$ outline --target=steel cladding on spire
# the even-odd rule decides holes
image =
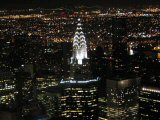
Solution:
[[[74,59],[78,61],[78,64],[82,64],[83,59],[87,58],[87,47],[85,38],[84,34],[82,30],[82,24],[80,23],[80,19],[78,19],[78,22],[76,31],[74,36],[73,47],[73,55],[72,59]],[[73,60],[70,62],[73,63]]]

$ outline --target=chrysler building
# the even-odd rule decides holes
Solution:
[[[87,47],[85,37],[83,32],[82,31],[82,24],[80,23],[80,19],[78,19],[78,22],[74,37],[73,44],[73,54],[71,58],[70,69],[70,74],[68,78],[66,78],[62,79],[60,83],[62,87],[61,106],[62,113],[61,114],[62,117],[67,118],[79,120],[85,120],[98,119],[97,116],[98,116],[97,107],[97,83],[98,79],[92,77],[90,69],[89,57],[88,59],[87,54]]]
[[[74,37],[73,46],[73,55],[71,59],[71,63],[76,62],[77,60],[78,64],[82,64],[82,60],[86,58],[87,58],[87,47],[85,38],[84,34],[82,30],[82,24],[80,23],[80,19],[78,19],[78,22],[76,30]]]

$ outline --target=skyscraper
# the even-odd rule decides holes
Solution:
[[[70,74],[69,78],[62,79],[61,82],[60,82],[63,88],[63,90],[61,98],[61,102],[62,112],[61,116],[64,117],[66,117],[74,119],[86,119],[84,120],[91,119],[97,119],[97,106],[97,87],[96,82],[97,84],[97,79],[95,79],[91,76],[89,60],[87,56],[87,46],[84,34],[82,31],[82,24],[80,23],[80,19],[78,19],[77,29],[76,30],[73,43],[73,55],[71,58],[70,70]]]
[[[130,119],[133,120],[137,120],[138,112],[138,93],[137,95],[138,87],[137,89],[138,78],[137,80],[132,78],[133,79],[128,79],[115,78],[107,80],[107,115],[109,120],[126,120]]]
[[[114,20],[113,18],[112,30],[113,37],[112,35],[112,46],[113,44],[112,53],[112,58],[111,63],[112,63],[109,76],[106,81],[106,90],[107,96],[106,94],[107,104],[107,113],[105,118],[107,118],[110,120],[126,120],[130,119],[133,120],[137,120],[138,110],[138,92],[137,94],[138,88],[138,78],[137,80],[134,76],[133,78],[131,71],[129,67],[129,56],[127,53],[126,34],[127,36],[126,25],[126,18],[115,18]]]
[[[139,112],[140,120],[159,120],[160,118],[160,113],[159,115],[160,109],[160,90],[159,86],[160,82],[160,74],[159,70],[160,66],[160,60],[156,59],[151,59],[147,64],[147,70],[145,74],[143,76],[141,82],[140,94],[139,99]]]

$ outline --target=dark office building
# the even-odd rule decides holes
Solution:
[[[130,119],[133,120],[137,120],[138,118],[138,92],[137,94],[138,86],[138,79],[132,76],[132,73],[129,64],[130,60],[129,55],[127,51],[127,38],[126,40],[127,32],[127,24],[125,16],[124,18],[113,18],[112,22],[112,51],[110,63],[111,63],[110,68],[110,73],[106,80],[106,108],[108,109],[103,109],[103,110],[105,114],[101,119],[101,120],[105,119],[114,120],[126,120]]]
[[[139,112],[140,120],[159,120],[160,118],[159,111],[160,113],[160,90],[159,86],[160,82],[160,74],[159,70],[160,66],[160,63],[158,59],[152,59],[154,60],[150,60],[147,64],[147,71],[145,75],[143,75],[141,82],[141,86],[139,100]]]
[[[107,94],[107,113],[108,119],[115,120],[137,120],[138,112],[138,97],[137,90],[138,79],[130,79],[114,78],[112,79],[108,79],[107,82],[107,90],[106,88]]]

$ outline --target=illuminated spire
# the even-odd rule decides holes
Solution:
[[[73,55],[71,63],[73,63],[73,59],[78,61],[78,64],[82,64],[83,59],[87,58],[87,47],[85,38],[84,34],[82,30],[82,24],[80,23],[80,19],[78,19],[78,22],[76,30],[74,37],[73,46]]]

